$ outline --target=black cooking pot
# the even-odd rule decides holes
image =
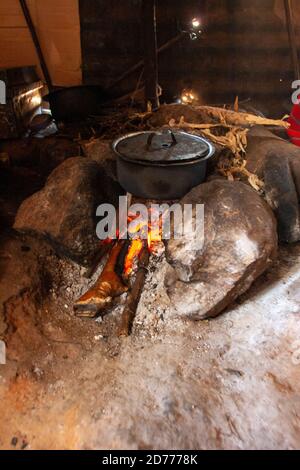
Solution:
[[[119,183],[126,191],[138,197],[160,200],[180,199],[194,187],[206,180],[207,162],[215,154],[215,149],[209,141],[199,136],[193,135],[180,131],[163,130],[154,132],[139,132],[126,135],[116,140],[113,144],[113,149],[117,155],[117,170]]]
[[[98,86],[75,86],[73,87],[63,88],[52,92],[45,96],[44,99],[49,102],[52,114],[55,120],[60,121],[75,121],[82,120],[91,115],[95,115],[99,113],[101,106],[111,97]]]

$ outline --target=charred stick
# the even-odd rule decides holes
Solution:
[[[123,245],[116,262],[115,271],[117,275],[121,278],[123,277],[124,272],[124,268],[127,255],[129,249],[132,242],[130,239],[124,241]]]
[[[91,289],[82,296],[75,302],[74,307],[75,314],[80,317],[90,317],[92,318],[112,305],[114,298],[119,296],[128,290],[120,277],[116,274],[115,269],[116,263],[124,242],[119,241],[113,246],[108,260],[99,278]]]
[[[119,277],[124,279],[124,273],[125,263],[127,255],[132,243],[132,239],[126,239],[124,242],[123,246],[118,257],[115,269],[115,271],[119,276]],[[127,198],[127,212],[128,212],[132,199],[132,195],[129,193],[126,194]]]
[[[145,282],[146,277],[147,273],[147,269],[149,262],[150,254],[146,243],[140,255],[139,266],[137,271],[135,280],[131,290],[128,295],[124,309],[122,313],[121,322],[119,330],[119,336],[127,336],[131,334],[133,324],[136,312],[140,299]]]

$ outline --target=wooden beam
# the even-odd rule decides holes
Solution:
[[[149,101],[151,103],[152,109],[156,109],[159,107],[158,86],[158,74],[157,51],[156,22],[156,17],[155,0],[142,0],[142,19],[143,23],[142,26],[144,34],[144,48],[145,78],[145,93],[146,109]]]
[[[291,0],[284,0],[284,4],[285,8],[286,18],[288,33],[291,52],[291,55],[294,72],[294,76],[295,80],[300,80],[300,73],[299,60],[297,46],[297,40],[295,30],[295,25],[293,15],[292,5]]]
[[[31,16],[29,9],[27,5],[26,0],[19,0],[20,5],[22,9],[27,25],[30,31],[33,42],[38,56],[41,68],[45,78],[46,83],[50,92],[53,88],[53,86],[50,74],[44,57],[34,25]]]

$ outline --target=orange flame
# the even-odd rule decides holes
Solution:
[[[147,240],[148,248],[150,252],[153,252],[157,243],[161,242],[162,238],[161,233],[161,219],[160,219],[152,227],[150,221],[148,224],[139,222],[135,225],[131,223],[130,230],[130,234],[135,234],[139,232],[144,234],[148,236],[145,241]],[[130,275],[132,273],[135,261],[137,260],[143,248],[144,244],[144,240],[140,238],[134,238],[128,251],[125,261],[124,268],[124,272],[126,276]],[[129,215],[128,219],[128,223],[132,222],[138,216]]]
[[[134,263],[135,261],[138,257],[141,252],[143,247],[143,241],[139,239],[135,239],[137,240],[132,240],[130,247],[126,256],[124,267],[124,272],[126,276],[130,275],[133,270]]]

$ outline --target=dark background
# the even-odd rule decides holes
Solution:
[[[293,79],[287,32],[284,22],[274,12],[275,0],[157,0],[157,23],[158,45],[161,45],[178,33],[180,25],[188,24],[193,17],[201,17],[203,34],[200,40],[192,41],[188,38],[181,40],[159,56],[159,82],[163,89],[162,101],[170,101],[176,96],[180,95],[182,89],[189,86],[196,90],[204,103],[232,103],[237,94],[242,101],[251,98],[251,104],[266,114],[280,117],[291,108],[291,83]],[[83,61],[83,81],[88,84],[99,84],[106,86],[143,57],[142,23],[141,18],[141,0],[80,0],[81,34]],[[139,71],[121,83],[115,90],[116,95],[135,90],[139,76]]]

